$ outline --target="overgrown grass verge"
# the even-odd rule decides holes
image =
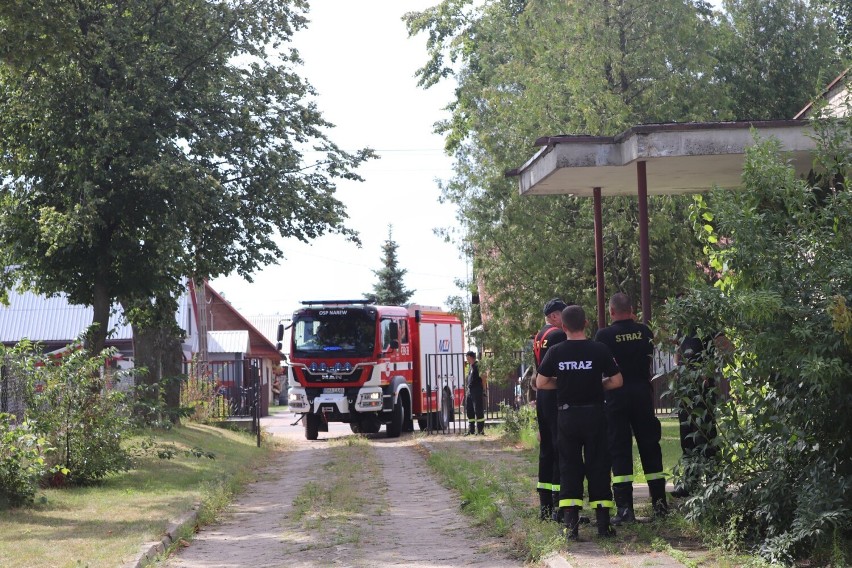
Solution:
[[[538,449],[534,434],[521,430],[521,435],[511,435],[499,427],[488,431],[502,437],[495,443],[483,444],[479,441],[434,444],[428,462],[445,484],[460,492],[463,512],[473,517],[475,523],[507,542],[516,557],[528,562],[537,562],[552,553],[570,552],[570,546],[563,537],[561,527],[555,523],[538,521],[538,499],[535,490],[537,471]],[[757,557],[735,554],[712,545],[712,538],[684,519],[678,510],[679,502],[671,498],[672,512],[667,520],[635,524],[619,527],[617,539],[596,541],[609,554],[663,552],[689,567],[714,568],[759,568],[768,566]],[[663,419],[663,435],[664,469],[670,472],[680,455],[677,420]],[[637,516],[651,517],[650,504],[636,504]],[[644,481],[637,451],[633,448],[637,462],[633,468],[639,483]],[[595,528],[588,526],[580,529],[584,539],[594,540]]]
[[[386,488],[381,482],[382,477],[378,460],[367,439],[361,436],[348,436],[330,441],[331,456],[322,466],[321,473],[304,485],[294,500],[291,516],[294,523],[303,533],[312,535],[303,550],[333,547],[346,544],[359,549],[363,528],[370,523],[370,519],[387,509]]]
[[[131,445],[152,434],[158,444],[171,445],[176,451],[169,461],[150,455],[138,458],[133,470],[108,476],[100,485],[80,488],[39,490],[34,507],[0,511],[0,566],[26,566],[30,568],[87,567],[113,567],[133,559],[143,543],[158,540],[168,525],[200,503],[199,518],[202,523],[210,522],[240,488],[253,479],[253,472],[268,461],[273,451],[268,443],[258,450],[255,437],[247,434],[194,424],[165,431],[147,432],[130,440]],[[195,447],[215,454],[215,459],[192,457],[183,454]]]

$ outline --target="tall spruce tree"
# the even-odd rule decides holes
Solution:
[[[376,303],[386,305],[402,305],[406,304],[415,291],[406,289],[402,279],[408,271],[399,267],[397,256],[398,245],[392,238],[392,225],[388,225],[388,237],[382,247],[383,254],[382,259],[382,269],[372,271],[377,276],[378,280],[371,293],[365,295],[374,297]]]

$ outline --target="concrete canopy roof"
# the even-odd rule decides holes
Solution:
[[[701,192],[710,189],[715,185],[726,188],[740,188],[745,149],[755,143],[753,129],[759,138],[778,138],[783,151],[789,152],[798,173],[807,173],[812,166],[812,153],[816,146],[810,120],[779,120],[771,121],[654,124],[636,126],[615,137],[583,136],[560,136],[540,138],[535,144],[545,146],[521,167],[506,174],[519,177],[520,195],[572,194],[578,196],[592,196],[594,187],[600,187],[602,196],[637,195],[636,162],[646,162],[648,195],[665,195]]]

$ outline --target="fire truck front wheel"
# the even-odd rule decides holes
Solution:
[[[399,395],[393,408],[390,422],[387,423],[386,429],[387,437],[392,438],[400,437],[404,420],[404,412],[402,402],[402,395]]]
[[[319,425],[320,417],[316,414],[311,413],[307,413],[304,418],[305,430],[305,436],[307,440],[318,440]]]

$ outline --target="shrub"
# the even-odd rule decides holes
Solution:
[[[37,436],[33,431],[31,424],[25,423],[15,426],[14,416],[0,413],[0,509],[28,504],[32,502],[40,479],[46,470],[44,455],[46,449],[46,440]]]
[[[852,196],[844,183],[851,175],[848,149],[852,144],[852,122],[847,118],[822,139],[834,148],[824,155],[829,174],[821,180],[800,180],[779,154],[777,142],[762,142],[750,149],[744,173],[745,190],[737,192],[715,191],[707,199],[696,197],[695,217],[699,234],[705,241],[709,265],[716,278],[714,287],[697,287],[684,297],[667,305],[667,320],[672,329],[698,329],[700,333],[723,330],[737,348],[724,373],[730,381],[731,397],[716,408],[719,425],[718,452],[714,458],[686,464],[680,471],[702,489],[688,502],[690,518],[725,529],[731,546],[753,548],[772,563],[791,564],[800,558],[813,558],[839,548],[835,541],[852,522],[852,450],[847,437],[852,428],[849,387],[852,370],[851,318],[846,307],[852,299]],[[826,156],[843,160],[832,165]]]
[[[535,408],[529,405],[522,405],[519,409],[515,410],[504,402],[500,402],[501,414],[505,416],[504,431],[506,436],[512,440],[519,441],[530,438],[530,432],[537,432],[537,426]]]
[[[53,477],[54,482],[82,485],[94,483],[111,473],[126,470],[129,466],[129,457],[120,443],[130,428],[130,418],[125,393],[105,387],[104,363],[114,356],[115,350],[106,350],[92,358],[86,350],[70,347],[61,358],[44,358],[30,352],[31,346],[23,344],[14,357],[15,372],[26,377],[26,418],[36,433],[46,439],[49,445],[58,450],[49,456],[48,465],[67,469]]]

